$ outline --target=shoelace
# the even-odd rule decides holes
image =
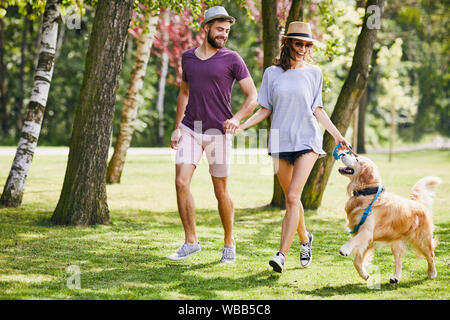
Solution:
[[[222,251],[223,255],[223,258],[226,259],[233,259],[234,257],[234,255],[233,248],[226,248],[224,247]]]
[[[179,255],[184,254],[182,255],[187,255],[189,253],[188,249],[188,245],[186,243],[184,244],[178,249],[177,254]]]
[[[300,257],[302,260],[307,259],[311,258],[310,257],[310,251],[309,246],[305,245],[301,245],[300,253]]]

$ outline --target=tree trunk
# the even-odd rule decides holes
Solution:
[[[364,154],[366,153],[365,142],[365,124],[367,107],[369,99],[369,86],[368,86],[365,91],[359,105],[358,119],[357,140],[357,153]]]
[[[25,93],[24,92],[24,81],[26,57],[27,40],[27,36],[29,24],[27,16],[24,16],[23,19],[22,42],[21,43],[21,57],[19,75],[19,95],[17,101],[16,113],[17,115],[17,130],[20,131],[22,130],[24,120],[22,115],[23,103]]]
[[[35,73],[34,83],[25,121],[14,160],[0,200],[0,206],[17,207],[21,205],[27,176],[32,160],[40,132],[53,72],[55,51],[57,38],[59,10],[59,5],[57,0],[48,0],[45,9],[41,31],[41,39],[38,62]]]
[[[152,45],[156,29],[156,25],[158,20],[158,16],[149,16],[147,23],[148,32],[141,34],[137,40],[137,46],[135,58],[127,93],[122,110],[120,128],[114,149],[113,155],[108,165],[106,177],[107,183],[119,183],[125,162],[127,151],[130,145],[134,131],[134,127],[133,123],[136,119],[138,106],[137,99],[143,85],[143,79],[145,75]]]
[[[0,116],[1,128],[5,136],[8,134],[8,120],[7,105],[7,101],[6,72],[6,65],[4,61],[5,52],[4,35],[4,19],[0,19]]]
[[[353,113],[359,102],[366,88],[369,74],[369,67],[374,44],[376,40],[377,30],[368,20],[374,18],[367,10],[370,6],[376,6],[379,10],[379,22],[381,25],[381,17],[383,10],[384,0],[369,0],[366,6],[366,14],[360,35],[358,37],[351,68],[348,76],[342,88],[330,120],[335,124],[338,130],[344,135],[350,123]],[[327,131],[324,135],[324,149],[328,155],[318,160],[315,165],[305,186],[302,196],[302,200],[303,206],[307,209],[317,209],[320,205],[326,185],[335,161],[332,155],[332,151],[335,146],[335,142],[332,136]]]
[[[60,23],[59,31],[59,35],[56,47],[55,58],[55,60],[57,60],[61,53],[62,45],[64,40],[65,30],[65,24],[62,20]]]
[[[165,86],[167,77],[169,61],[169,57],[167,52],[163,51],[161,58],[161,73],[159,81],[158,97],[157,101],[158,121],[158,145],[162,146],[164,142],[164,118],[163,120],[164,112],[164,106]],[[164,47],[167,48],[169,39],[169,34],[166,27],[164,28],[163,39],[164,43]],[[167,11],[164,15],[164,23],[167,25],[169,21],[169,15]]]
[[[277,5],[275,0],[266,0],[262,2],[262,12],[263,34],[263,45],[264,53],[263,66],[264,70],[268,67],[272,65],[273,59],[277,56],[279,49],[279,26],[277,14]]]
[[[64,225],[78,225],[85,226],[97,224],[106,224],[110,222],[109,211],[107,203],[106,184],[105,178],[109,145],[110,145],[117,87],[123,60],[126,38],[132,10],[133,0],[100,0],[97,5],[94,23],[90,37],[82,86],[75,116],[67,166],[62,191],[56,208],[51,219],[52,223]]]
[[[353,140],[352,142],[353,150],[356,154],[357,153],[359,149],[358,146],[358,129],[359,111],[359,105],[358,105],[355,110],[353,116]]]
[[[273,59],[277,56],[279,49],[279,26],[278,22],[276,1],[270,0],[262,1],[262,11],[263,33],[263,45],[264,53],[263,66],[264,70],[273,64]],[[274,181],[273,196],[270,205],[281,208],[285,208],[285,196],[279,182],[276,174],[274,174]],[[266,122],[269,129],[271,125],[270,117]]]
[[[306,0],[292,0],[292,1],[289,13],[287,20],[285,30],[285,34],[287,31],[288,27],[291,22],[296,21],[303,21],[304,16],[303,15],[304,7],[305,9]]]
[[[390,135],[389,142],[390,140],[389,147],[389,157],[388,161],[391,162],[392,162],[393,147],[395,132],[395,106],[393,105],[391,105],[390,110]]]

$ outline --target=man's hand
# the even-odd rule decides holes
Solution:
[[[181,135],[181,130],[178,128],[174,130],[171,137],[171,148],[176,150],[178,146],[178,143],[180,139]]]
[[[240,125],[240,120],[234,117],[233,118],[226,120],[223,124],[223,128],[226,134],[234,134],[239,127]]]

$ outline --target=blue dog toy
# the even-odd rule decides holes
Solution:
[[[342,147],[341,143],[338,143],[335,148],[333,152],[333,157],[334,155],[335,160],[339,160],[344,154],[352,154],[356,156],[356,154],[352,151],[352,147],[353,146],[349,145],[350,149],[345,151],[340,151],[338,150]]]

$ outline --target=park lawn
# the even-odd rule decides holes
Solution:
[[[239,158],[233,166],[230,181],[230,190],[235,206],[235,237],[237,244],[237,263],[229,265],[220,264],[223,235],[207,165],[202,162],[194,175],[192,190],[197,209],[197,229],[202,251],[185,261],[173,262],[166,259],[184,242],[184,233],[178,216],[175,196],[173,155],[129,155],[120,185],[108,186],[108,200],[112,224],[85,228],[52,226],[49,221],[58,200],[64,176],[67,157],[59,155],[36,155],[28,178],[22,207],[13,209],[0,209],[0,299],[295,299],[449,299],[449,233],[450,219],[447,203],[450,192],[450,151],[428,151],[396,154],[392,163],[388,163],[386,154],[373,154],[369,156],[379,165],[385,188],[400,195],[408,196],[413,184],[423,176],[434,175],[443,178],[443,184],[437,188],[434,206],[435,235],[439,238],[440,244],[436,251],[437,279],[427,279],[427,264],[423,258],[417,259],[411,247],[403,257],[403,278],[397,286],[388,283],[394,268],[393,258],[389,247],[378,248],[369,268],[373,276],[369,286],[356,273],[351,258],[339,256],[338,249],[350,237],[345,228],[346,178],[339,175],[335,166],[319,210],[306,212],[307,229],[314,234],[313,261],[309,268],[303,270],[299,265],[299,243],[297,239],[291,247],[283,274],[274,274],[267,261],[278,249],[283,211],[266,206],[271,197],[273,176],[269,156]],[[0,154],[0,188],[3,189],[13,156]],[[80,269],[80,288],[72,288],[71,274],[66,271],[70,265]]]

